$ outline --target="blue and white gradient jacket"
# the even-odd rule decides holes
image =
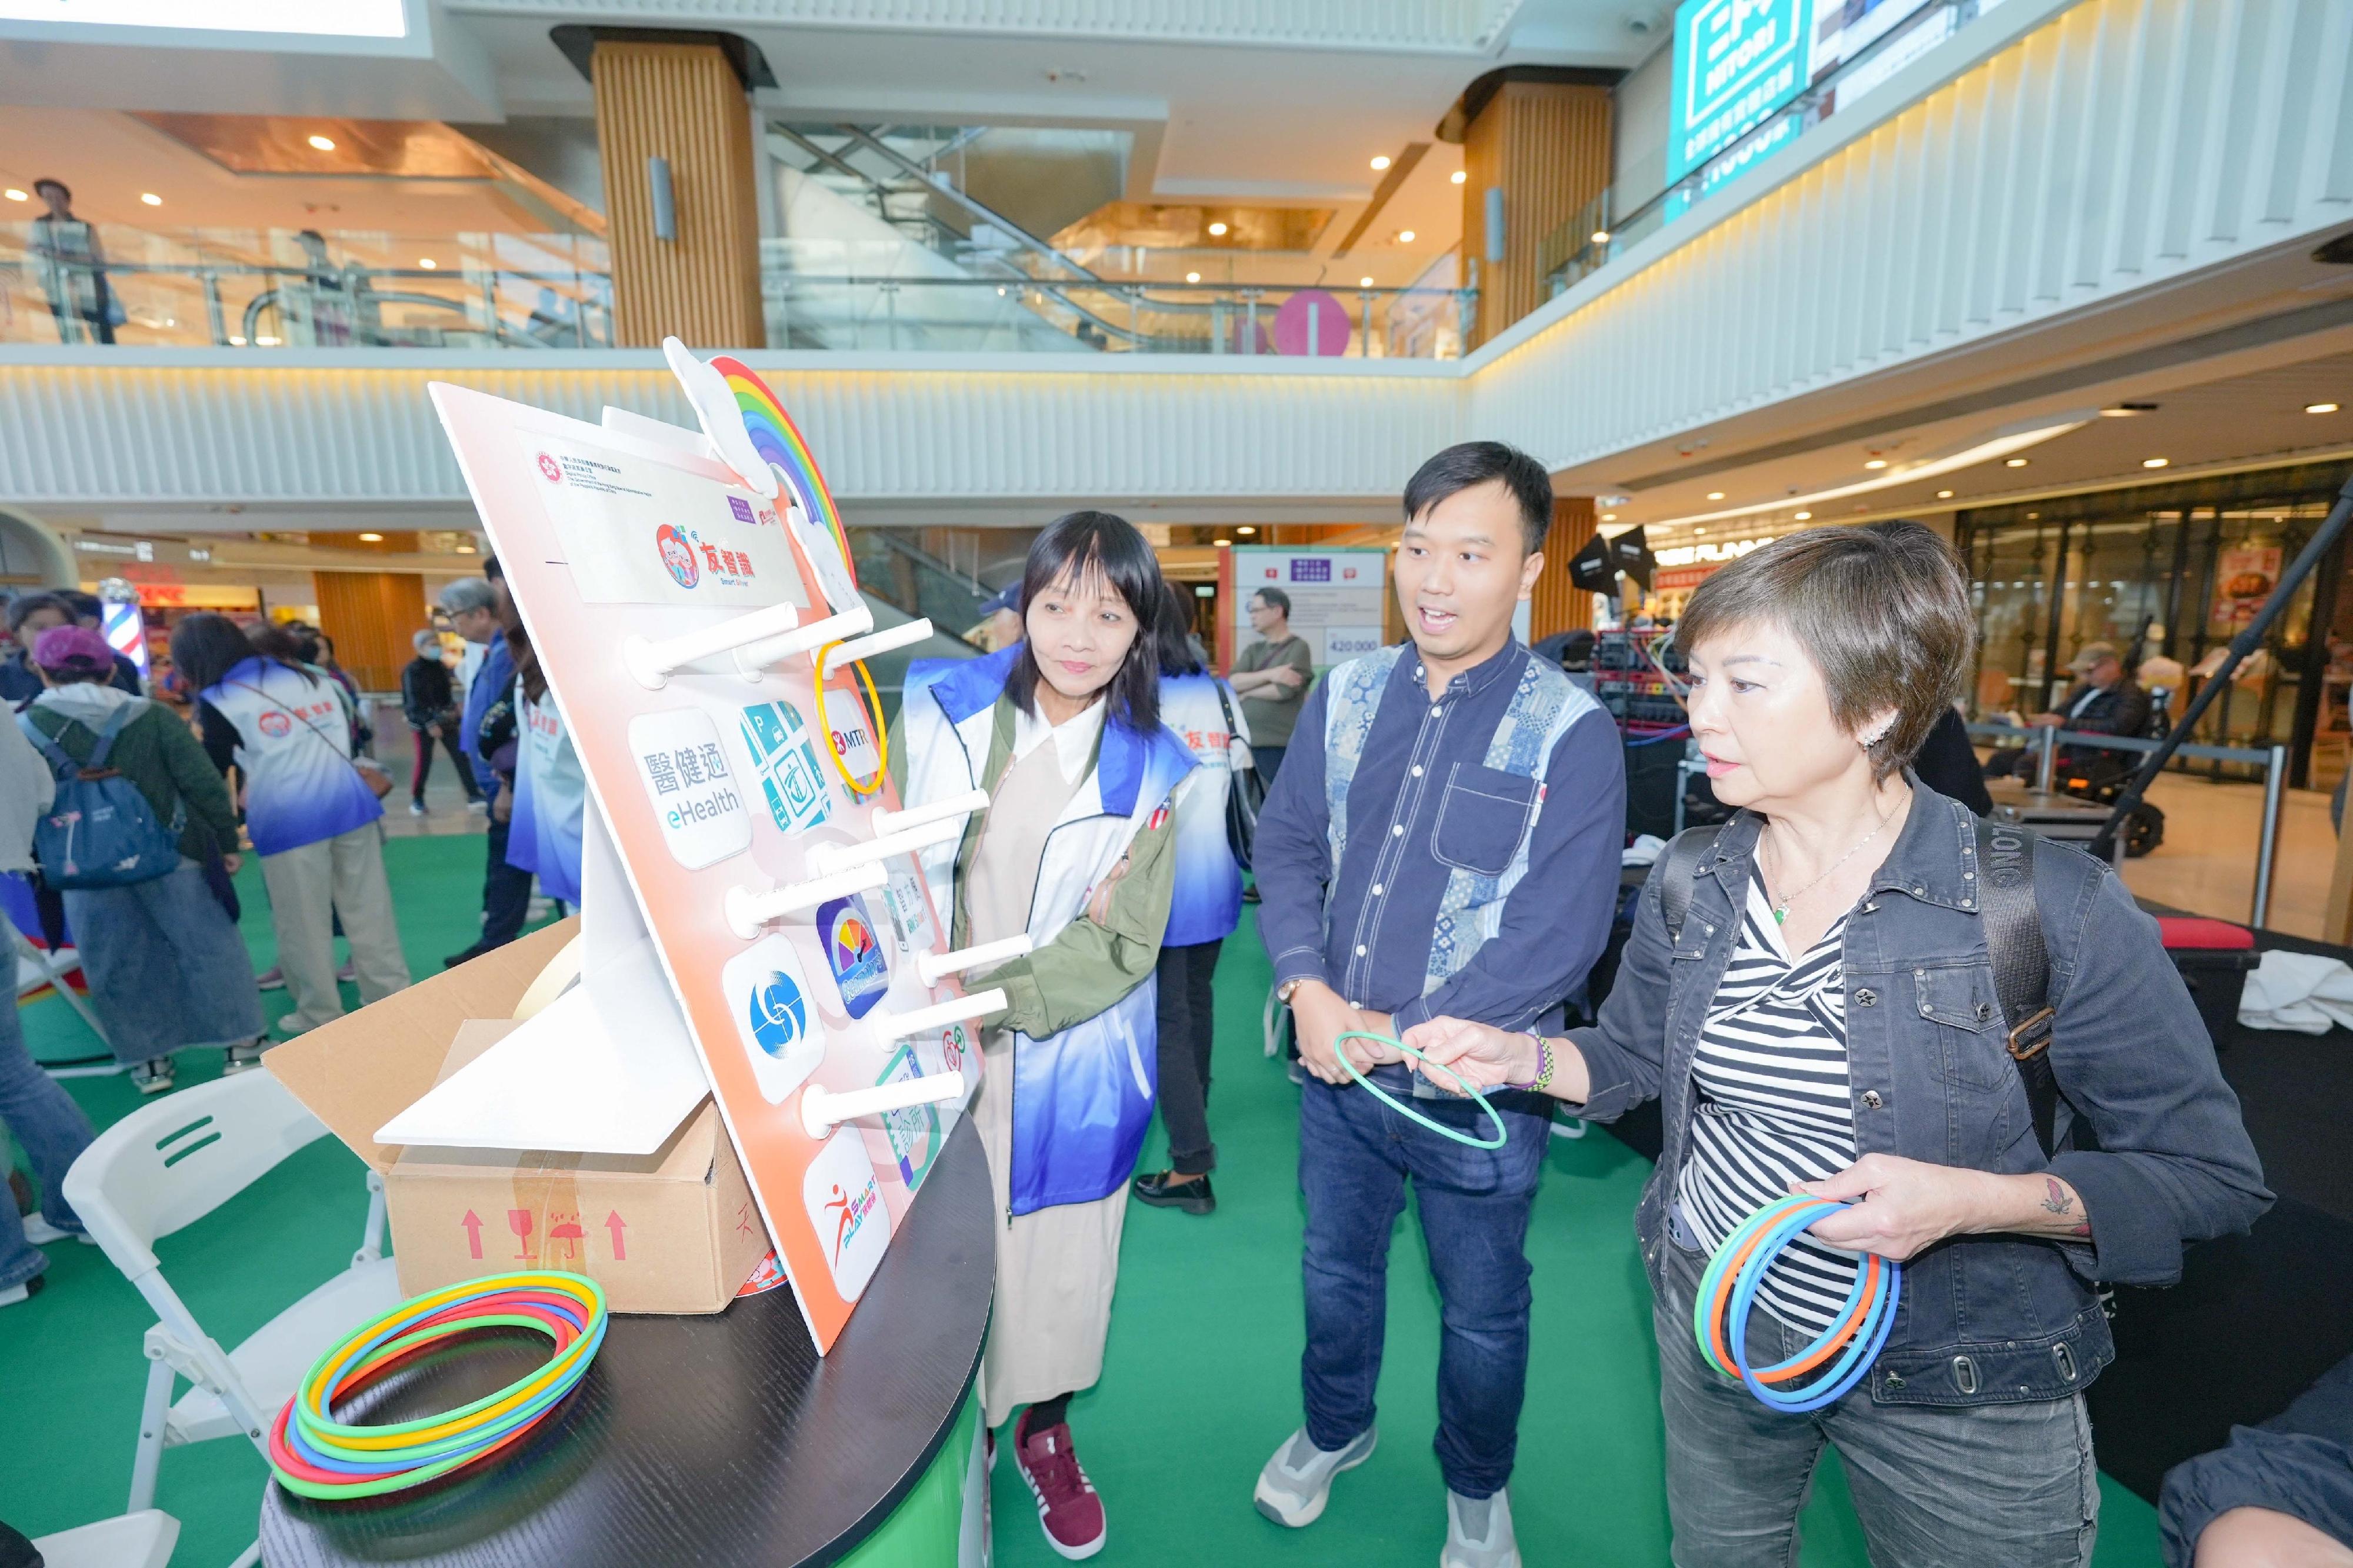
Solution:
[[[1013,1215],[1098,1200],[1120,1192],[1134,1168],[1156,1099],[1155,987],[1148,965],[1139,982],[1098,1014],[1042,1039],[1014,1031],[1009,1190]],[[1106,722],[1095,763],[1048,833],[1027,931],[1040,953],[1083,915],[1091,890],[1119,864],[1138,834],[1166,810],[1195,763],[1184,742],[1164,726],[1150,735]],[[903,759],[902,805],[923,805],[984,787],[998,708],[1020,644],[979,659],[914,662],[906,675],[897,756]],[[924,850],[920,859],[935,904],[958,930],[964,839]],[[976,989],[991,983],[991,973],[966,977]]]
[[[382,817],[383,806],[353,765],[352,714],[343,689],[332,679],[306,666],[299,670],[258,656],[242,661],[198,695],[236,731],[234,760],[244,779],[247,828],[257,854],[270,856],[338,836]]]
[[[1185,676],[1164,676],[1160,683],[1161,720],[1186,743],[1200,773],[1185,790],[1176,810],[1177,874],[1164,945],[1187,946],[1220,940],[1236,929],[1241,904],[1242,879],[1227,835],[1227,805],[1233,783],[1229,710],[1245,750],[1250,741],[1239,701],[1227,689],[1223,708],[1219,702],[1221,681],[1207,672]]]

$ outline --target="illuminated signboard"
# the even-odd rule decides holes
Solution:
[[[1675,15],[1667,174],[1672,183],[1704,166],[1736,140],[1797,97],[1810,80],[1812,0],[1683,0]],[[1702,195],[1796,133],[1793,121],[1759,139],[1772,145],[1745,148],[1735,167],[1709,171]]]
[[[0,22],[34,22],[99,26],[112,26],[206,31],[392,38],[407,36],[404,0],[0,0]]]

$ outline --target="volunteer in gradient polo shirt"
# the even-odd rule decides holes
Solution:
[[[299,1033],[343,1016],[332,944],[333,923],[339,915],[350,946],[364,1005],[406,986],[410,979],[396,928],[383,858],[380,802],[353,757],[353,714],[339,684],[292,657],[292,639],[277,627],[262,626],[248,636],[224,616],[203,614],[187,617],[172,632],[172,658],[189,688],[198,693],[197,716],[207,752],[225,773],[233,763],[241,777],[248,833],[260,863],[271,907],[279,960],[296,1009],[278,1025],[280,1035]]]

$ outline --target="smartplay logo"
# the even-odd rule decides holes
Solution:
[[[822,942],[826,962],[837,984],[845,1011],[852,1018],[863,1017],[886,995],[891,983],[882,944],[878,941],[871,916],[862,896],[854,894],[820,904],[816,923]]]
[[[655,537],[656,545],[663,563],[671,577],[681,587],[692,589],[699,581],[701,574],[692,545],[682,531],[673,524],[664,523],[658,528]]]
[[[780,1104],[797,1089],[823,1059],[827,1037],[792,938],[780,932],[769,936],[730,961],[722,973],[723,991],[763,1098],[771,1105]]]
[[[890,1239],[889,1212],[883,1207],[873,1169],[857,1128],[845,1126],[838,1130],[822,1146],[805,1174],[803,1187],[804,1208],[840,1297],[850,1301],[858,1300],[879,1265]]]

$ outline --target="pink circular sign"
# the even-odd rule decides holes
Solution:
[[[1344,306],[1333,294],[1318,288],[1294,292],[1276,310],[1272,337],[1277,352],[1285,355],[1340,356],[1346,353],[1352,333],[1351,321]]]

